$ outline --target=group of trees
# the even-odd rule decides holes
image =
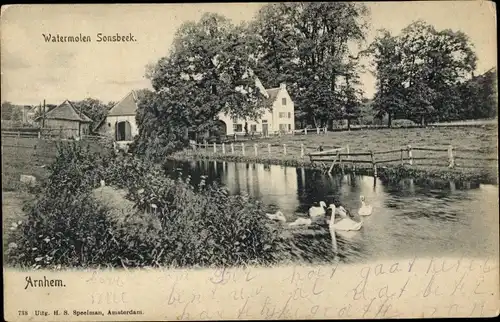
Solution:
[[[488,117],[496,115],[496,101],[495,92],[496,70],[473,78],[477,59],[467,36],[461,31],[439,30],[421,21],[413,22],[398,35],[392,35],[383,29],[372,43],[366,46],[365,41],[369,13],[364,3],[276,3],[264,5],[251,22],[235,25],[223,16],[207,12],[198,22],[186,22],[177,31],[170,53],[155,64],[148,66],[147,76],[151,81],[154,90],[142,96],[138,118],[140,134],[138,146],[144,152],[152,141],[156,147],[163,145],[175,148],[170,142],[186,139],[188,132],[199,134],[213,127],[216,116],[222,111],[234,117],[249,119],[258,117],[266,101],[254,83],[253,76],[257,76],[266,88],[276,87],[285,82],[296,106],[295,119],[303,124],[318,126],[331,126],[334,120],[347,120],[348,125],[366,114],[367,107],[373,110],[377,118],[388,118],[389,127],[394,118],[405,118],[425,125],[430,121]],[[360,59],[368,57],[373,63],[373,72],[377,79],[376,94],[369,103],[360,89],[360,74],[366,71]]]
[[[477,58],[467,36],[461,31],[444,30],[438,31],[432,26],[421,21],[416,21],[403,30],[400,35],[394,36],[385,30],[381,31],[369,48],[367,52],[372,55],[377,83],[375,96],[371,106],[380,118],[387,114],[389,127],[393,118],[405,118],[424,125],[431,121],[441,121],[488,117],[495,116],[496,110],[495,105],[494,82],[496,78],[496,72],[490,71],[480,77],[472,77],[475,69]]]
[[[258,38],[257,56],[258,60],[257,74],[267,86],[274,87],[286,81],[296,105],[296,117],[303,120],[308,124],[321,127],[328,125],[330,121],[337,119],[345,119],[349,121],[357,117],[362,94],[359,88],[359,75],[361,68],[357,57],[353,57],[349,45],[362,45],[367,27],[366,21],[368,10],[363,3],[282,3],[266,5],[259,11],[256,20],[251,23],[252,31]]]
[[[356,86],[359,82],[359,67],[358,58],[351,55],[348,46],[350,42],[359,42],[364,40],[366,7],[359,3],[282,3],[266,5],[259,11],[256,20],[235,26],[225,17],[211,13],[204,14],[199,22],[186,22],[178,29],[169,55],[160,59],[157,64],[148,66],[147,77],[151,80],[154,91],[143,97],[139,104],[140,111],[137,117],[140,135],[137,141],[137,148],[144,153],[150,143],[155,146],[151,151],[170,144],[173,150],[172,141],[181,141],[187,137],[187,132],[200,134],[213,127],[217,115],[222,111],[230,116],[248,120],[257,118],[269,104],[255,82],[255,75],[267,88],[276,87],[285,82],[295,102],[296,116],[318,126],[326,126],[330,120],[342,118],[351,119],[357,115],[362,94]]]
[[[97,99],[91,98],[87,98],[79,101],[72,101],[73,104],[78,111],[80,111],[89,117],[92,120],[91,127],[93,130],[97,124],[105,118],[108,112],[116,103],[111,101],[112,102],[105,103]],[[6,101],[1,104],[1,116],[2,120],[9,120],[18,125],[21,126],[23,122],[22,108],[27,108],[25,107],[15,106],[10,102]],[[40,104],[40,108],[36,110],[35,114],[33,115],[33,119],[36,119],[42,115],[42,107]],[[45,107],[46,113],[58,106],[54,104],[46,104]]]

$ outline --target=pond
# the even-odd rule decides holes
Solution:
[[[324,201],[329,204],[337,200],[349,211],[356,213],[360,206],[360,195],[365,196],[367,203],[373,206],[373,215],[364,218],[364,224],[361,230],[337,237],[341,260],[348,262],[362,262],[374,259],[389,259],[419,256],[461,256],[474,257],[497,256],[498,252],[499,217],[498,212],[498,187],[493,185],[460,186],[452,182],[420,185],[409,179],[403,179],[396,183],[383,182],[372,177],[351,175],[327,175],[315,170],[274,165],[205,161],[172,162],[168,163],[167,168],[184,176],[190,175],[192,184],[199,183],[201,176],[206,175],[208,183],[215,181],[227,187],[231,194],[245,193],[262,201],[267,207],[268,212],[282,211],[289,221],[294,221],[298,214],[306,214],[309,207],[315,202]],[[317,258],[327,259],[332,257],[330,236],[327,234],[308,241],[297,242],[298,247],[306,251],[305,259],[314,262]]]

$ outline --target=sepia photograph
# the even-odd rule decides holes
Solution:
[[[498,122],[496,4],[489,1],[291,2],[263,3],[5,5],[1,11],[1,122],[4,313],[5,321],[116,321],[344,319],[459,317],[495,317],[500,313],[499,249]]]

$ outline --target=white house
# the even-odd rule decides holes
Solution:
[[[133,141],[133,137],[138,134],[138,129],[136,121],[137,105],[138,100],[136,91],[130,91],[124,98],[111,108],[107,115],[107,117],[100,122],[93,131],[103,135],[113,137],[115,141],[122,142],[128,142]]]
[[[265,89],[258,78],[256,78],[256,86],[258,87],[269,102],[271,107],[270,109],[263,108],[264,112],[260,118],[256,120],[247,120],[248,132],[261,133],[265,136],[278,132],[287,133],[292,133],[295,129],[294,104],[286,88],[286,84],[282,83],[278,88]],[[220,128],[225,129],[225,134],[229,135],[245,133],[245,119],[233,119],[224,113],[220,113],[218,117],[220,124]]]
[[[265,89],[258,78],[255,78],[256,85],[268,101],[267,105],[272,107],[269,109],[263,107],[264,112],[260,118],[256,120],[247,119],[248,133],[261,133],[266,136],[277,132],[288,133],[295,131],[294,104],[286,88],[286,84],[282,84],[277,88]],[[136,118],[138,97],[136,91],[131,91],[109,111],[107,117],[103,120],[95,127],[94,132],[111,137],[116,141],[121,142],[128,142],[132,141],[134,136],[138,134],[138,127],[136,122]],[[245,134],[245,120],[241,119],[233,119],[221,112],[218,116],[219,122],[219,127],[226,135],[241,134]]]

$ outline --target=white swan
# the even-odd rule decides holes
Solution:
[[[334,204],[332,204],[328,207],[332,210],[332,216],[330,220],[327,220],[330,230],[332,229],[340,231],[357,231],[363,226],[363,222],[357,222],[349,218],[346,213],[344,208],[341,205],[336,213],[336,208]],[[335,223],[335,214],[338,213],[342,219]]]
[[[286,223],[286,218],[282,212],[278,210],[276,213],[272,214],[266,213],[266,215],[269,219],[279,221],[284,223],[285,221]]]
[[[324,216],[326,213],[326,206],[325,202],[321,201],[320,200],[319,206],[314,206],[310,207],[309,212],[309,216],[312,218],[310,219],[315,219],[319,217]]]
[[[289,226],[295,227],[296,226],[308,226],[312,224],[312,220],[309,218],[297,218],[294,222],[290,223],[289,222]]]
[[[361,216],[368,216],[372,214],[373,207],[371,205],[367,205],[365,202],[365,198],[366,197],[362,196],[360,198],[362,205],[358,211],[358,215]]]

